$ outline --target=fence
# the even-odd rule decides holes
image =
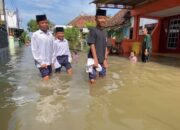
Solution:
[[[3,48],[8,47],[8,37],[6,36],[8,36],[6,27],[4,26],[6,25],[0,25],[0,48]]]

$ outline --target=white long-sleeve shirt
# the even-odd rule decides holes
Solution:
[[[55,41],[54,39],[53,46],[53,58],[52,62],[55,63],[56,63],[57,56],[68,55],[68,60],[70,63],[72,59],[69,47],[69,44],[67,40],[66,39],[62,40],[56,39]]]
[[[39,67],[44,64],[49,65],[52,63],[52,59],[53,47],[53,36],[49,31],[46,33],[41,30],[37,30],[39,31],[34,32],[31,39],[31,46],[32,52],[34,59],[38,62],[37,67]]]

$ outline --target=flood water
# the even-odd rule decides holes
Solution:
[[[136,64],[131,64],[127,58],[112,56],[109,57],[109,69],[105,78],[97,80],[96,84],[92,85],[88,84],[88,77],[85,71],[85,64],[86,58],[84,53],[80,53],[80,58],[78,62],[73,64],[73,76],[69,77],[64,71],[60,74],[53,74],[50,80],[45,82],[40,78],[39,73],[34,64],[30,48],[29,47],[15,50],[6,61],[0,63],[0,130],[180,130],[180,59],[161,57],[153,57],[151,62],[144,64],[140,62]]]

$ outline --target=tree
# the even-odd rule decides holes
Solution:
[[[65,29],[65,38],[68,40],[70,44],[70,48],[73,49],[78,49],[76,48],[80,46],[79,38],[80,34],[80,33],[79,29],[72,27],[74,28],[69,28]]]
[[[38,30],[38,26],[36,20],[32,19],[27,23],[27,27],[29,28],[27,28],[29,32],[34,32]],[[54,26],[53,22],[52,22],[48,20],[49,24],[49,28],[52,28]]]
[[[85,24],[85,28],[86,26],[88,29],[92,29],[91,28],[96,26],[96,23],[94,22],[86,22]]]
[[[28,41],[30,40],[30,36],[29,38],[27,31],[24,31],[19,38],[19,41],[24,44]]]
[[[115,37],[116,42],[119,42],[117,43],[121,42],[124,37],[122,28],[118,28],[120,29],[114,29],[108,30],[108,37]]]
[[[34,31],[38,30],[38,26],[36,20],[31,19],[28,23],[27,26],[29,28],[27,28],[29,32],[36,32]]]

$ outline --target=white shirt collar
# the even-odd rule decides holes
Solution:
[[[50,32],[48,30],[46,33],[43,31],[39,29],[39,33],[42,34],[50,35]]]
[[[65,37],[63,40],[59,40],[58,37],[56,40],[59,42],[66,42]]]

